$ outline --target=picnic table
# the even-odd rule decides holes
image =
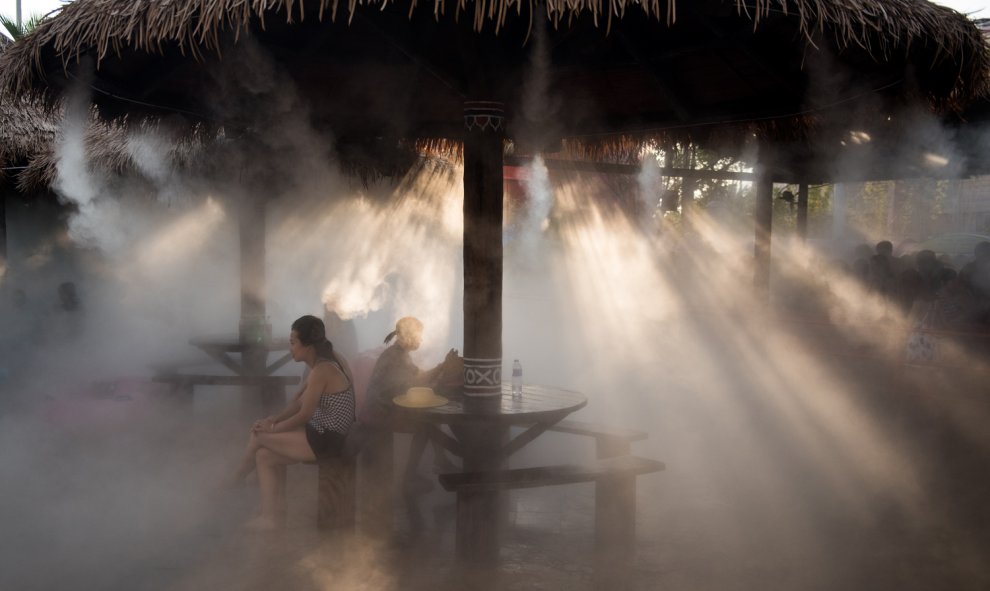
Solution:
[[[501,396],[477,397],[453,395],[445,405],[429,408],[393,407],[397,417],[424,426],[413,439],[411,454],[415,458],[430,438],[448,451],[461,459],[464,473],[497,471],[503,468],[507,459],[566,417],[587,405],[587,396],[570,390],[539,386],[524,386],[521,396],[512,397],[510,386],[503,384]],[[501,541],[498,533],[506,511],[503,492],[494,489],[479,492],[473,496],[470,517],[458,515],[458,555],[468,562],[496,563]],[[510,438],[510,428],[515,426],[523,429]],[[444,424],[449,428],[450,434],[441,429]]]
[[[171,384],[176,399],[191,402],[194,385],[235,385],[260,389],[261,405],[266,412],[279,410],[285,404],[285,386],[299,384],[300,377],[273,374],[291,360],[291,355],[287,352],[269,363],[269,358],[273,352],[288,351],[288,340],[283,338],[265,338],[254,341],[246,341],[236,336],[221,336],[191,339],[189,343],[202,351],[211,359],[229,370],[232,374],[202,373],[186,373],[173,364],[160,367],[153,379],[157,382]]]

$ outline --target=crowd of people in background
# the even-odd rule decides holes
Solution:
[[[865,244],[856,247],[851,264],[847,267],[849,272],[864,288],[880,297],[891,308],[906,317],[917,316],[920,310],[934,312],[932,322],[936,328],[965,331],[984,331],[990,329],[990,242],[980,242],[975,246],[972,259],[961,264],[946,255],[939,255],[929,249],[895,256],[892,242],[884,240],[872,248]]]

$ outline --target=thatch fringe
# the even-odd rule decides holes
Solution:
[[[30,94],[18,97],[12,97],[4,93],[0,93],[0,166],[8,166],[18,162],[22,162],[51,145],[55,140],[58,128],[57,121],[57,110],[51,108],[36,95]]]
[[[187,170],[200,165],[209,149],[216,146],[217,136],[200,126],[178,132],[163,128],[159,122],[147,119],[135,124],[124,118],[109,121],[101,120],[94,108],[83,132],[82,142],[85,148],[87,163],[91,171],[111,175],[133,174],[140,175],[140,168],[135,160],[135,152],[129,144],[137,136],[169,138],[159,144],[165,148],[160,157],[174,170]],[[17,162],[25,166],[7,177],[15,177],[18,190],[27,193],[44,190],[53,187],[57,178],[58,147],[64,139],[61,122],[64,116],[62,108],[45,112],[44,128],[33,133],[30,145],[23,146],[16,154],[9,152],[0,154],[0,160],[6,164]]]
[[[51,47],[67,64],[90,52],[99,62],[111,54],[119,55],[125,47],[148,52],[160,52],[168,44],[196,58],[221,48],[221,32],[230,30],[239,37],[256,18],[263,28],[266,19],[278,13],[290,23],[307,17],[306,3],[302,0],[180,0],[136,2],[132,0],[76,0],[42,23],[34,32],[8,49],[0,59],[0,86],[19,94],[28,92],[44,76],[40,63],[42,48]],[[985,74],[990,68],[990,55],[978,28],[964,16],[951,9],[920,0],[722,0],[733,4],[738,14],[751,20],[755,29],[772,14],[782,14],[794,19],[802,35],[811,46],[822,33],[832,34],[840,48],[859,46],[880,61],[919,45],[926,48],[934,65],[951,62],[959,68],[959,82],[949,98],[959,101],[981,95],[989,90]],[[456,0],[454,17],[469,13],[476,31],[491,27],[498,31],[509,18],[521,18],[525,7],[531,20],[543,1],[546,17],[558,28],[582,15],[590,15],[596,24],[610,27],[614,19],[621,19],[628,9],[641,10],[647,17],[672,25],[677,17],[677,0]],[[348,21],[360,7],[383,8],[400,0],[347,0]],[[339,0],[309,0],[317,4],[317,18],[337,20]],[[447,0],[433,0],[432,14],[439,19],[446,13]],[[410,14],[417,9],[418,0],[407,0]]]

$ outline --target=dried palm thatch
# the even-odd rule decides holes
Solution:
[[[18,166],[27,163],[38,154],[52,148],[58,132],[57,111],[46,105],[36,94],[13,97],[0,92],[0,167]]]
[[[53,145],[57,132],[56,111],[49,106],[37,95],[32,93],[16,96],[0,91],[0,180],[11,177],[10,173],[29,162],[31,158]],[[0,56],[13,43],[5,36],[0,34]]]
[[[203,157],[211,147],[215,147],[218,140],[217,134],[207,132],[200,126],[178,131],[171,128],[164,128],[159,121],[148,120],[132,123],[125,118],[108,121],[100,119],[95,109],[92,109],[81,139],[86,161],[91,171],[109,175],[129,175],[140,178],[142,168],[137,161],[142,157],[137,140],[141,138],[153,138],[160,152],[157,157],[170,168],[177,171],[195,169],[201,165]],[[61,129],[51,142],[36,152],[31,158],[26,168],[17,175],[17,188],[24,192],[41,190],[53,186],[56,181],[60,146],[64,140]]]
[[[61,124],[65,116],[64,102],[52,107],[34,92],[13,97],[10,93],[0,92],[0,179],[13,179],[18,189],[26,193],[42,191],[54,185],[57,173],[58,146],[64,138]],[[129,139],[138,134],[162,136],[166,133],[156,121],[146,120],[133,127],[125,118],[109,122],[100,119],[95,109],[90,109],[83,134],[83,142],[87,155],[87,160],[92,168],[111,173],[135,169],[133,150],[128,148]],[[187,167],[192,165],[208,141],[201,127],[197,126],[180,134],[170,133],[170,141],[163,144],[167,146],[165,158],[172,166]],[[0,46],[0,55],[12,44]]]
[[[18,190],[27,193],[42,191],[52,187],[56,181],[60,145],[64,143],[64,130],[61,125],[65,115],[63,105],[51,109],[36,97],[21,97],[2,101],[0,107],[0,163],[15,173],[4,176],[14,179]],[[162,148],[161,159],[176,170],[187,170],[197,166],[208,147],[215,145],[217,137],[198,126],[180,131],[163,128],[159,122],[147,120],[132,124],[126,118],[109,121],[100,119],[95,109],[91,109],[81,138],[87,164],[92,171],[108,174],[129,174],[140,175],[139,156],[135,143],[137,137],[155,137]]]
[[[183,52],[197,58],[220,49],[222,33],[232,31],[236,38],[257,18],[263,28],[266,19],[278,14],[292,24],[314,13],[320,19],[339,19],[339,0],[179,0],[140,3],[132,0],[78,0],[63,7],[58,15],[45,21],[31,34],[0,56],[0,86],[22,94],[39,84],[42,48],[52,48],[67,64],[88,52],[99,62],[111,54],[119,55],[124,48],[160,53],[166,45],[176,46]],[[947,98],[959,103],[987,93],[990,58],[983,37],[971,21],[954,10],[921,0],[723,0],[722,4],[731,5],[740,16],[751,20],[755,30],[772,15],[783,15],[794,20],[806,43],[812,46],[825,35],[832,35],[839,48],[860,47],[879,61],[918,46],[924,47],[932,64],[953,63],[958,69],[958,83]],[[678,0],[542,0],[547,19],[557,27],[566,27],[577,18],[590,14],[596,25],[608,28],[629,11],[640,11],[651,19],[671,25],[677,20]],[[476,31],[492,28],[497,32],[510,19],[532,19],[541,6],[539,0],[434,0],[431,8],[436,19],[442,18],[450,8],[457,19],[463,13],[472,19]],[[399,3],[394,0],[347,0],[346,16],[350,20],[360,5],[382,7]],[[413,0],[408,0],[408,13],[426,9]]]

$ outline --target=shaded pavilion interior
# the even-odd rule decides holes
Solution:
[[[614,146],[616,137],[686,139],[714,148],[733,149],[756,137],[798,157],[777,158],[779,170],[801,177],[825,178],[830,154],[824,148],[854,125],[878,139],[897,141],[896,129],[875,111],[892,113],[911,107],[947,112],[964,107],[984,91],[987,56],[977,29],[959,13],[922,2],[901,2],[899,16],[849,15],[845,21],[829,21],[846,8],[841,2],[821,3],[818,13],[802,3],[785,12],[788,3],[760,2],[746,8],[734,2],[709,1],[646,5],[658,12],[646,13],[639,5],[628,6],[620,18],[558,8],[552,22],[543,17],[541,4],[521,5],[501,22],[474,13],[485,5],[471,5],[457,19],[453,5],[436,18],[432,11],[393,3],[333,11],[328,1],[285,6],[280,3],[263,15],[241,13],[224,20],[211,13],[196,28],[169,21],[166,8],[145,18],[124,13],[96,25],[97,46],[88,45],[81,27],[96,19],[84,2],[68,6],[49,24],[5,56],[4,83],[14,91],[40,90],[51,96],[68,91],[74,79],[90,80],[92,98],[105,118],[146,115],[197,120],[231,129],[259,124],[239,101],[225,100],[221,70],[246,63],[235,50],[239,40],[250,38],[289,77],[307,105],[315,128],[331,130],[339,150],[383,156],[400,140],[439,138],[458,140],[463,136],[462,111],[465,100],[496,100],[505,104],[507,135],[515,141],[517,154],[552,149],[568,138],[587,148]],[[196,2],[177,3],[176,14],[196,20]],[[113,24],[120,31],[114,35],[99,29]],[[537,85],[547,90],[545,96],[532,95]]]
[[[844,3],[734,2],[709,0],[623,6],[620,15],[591,3],[570,8],[554,3],[544,4],[436,6],[437,12],[400,3],[342,8],[328,2],[198,6],[197,2],[178,2],[145,11],[122,3],[113,12],[88,2],[74,2],[2,57],[2,83],[14,93],[39,91],[54,100],[82,80],[104,119],[151,117],[223,129],[228,137],[251,138],[279,121],[236,93],[224,69],[250,68],[253,54],[272,58],[271,76],[285,76],[308,109],[313,126],[331,133],[342,164],[358,169],[400,170],[414,158],[414,140],[466,141],[463,117],[466,101],[495,101],[504,119],[478,165],[480,217],[500,226],[501,177],[494,163],[503,137],[511,139],[513,156],[563,151],[568,158],[636,164],[641,144],[686,141],[724,153],[756,152],[763,190],[759,203],[767,205],[771,181],[806,183],[835,179],[844,141],[851,132],[866,133],[872,143],[857,158],[875,179],[918,175],[917,154],[905,154],[906,127],[901,114],[932,113],[950,123],[962,121],[958,114],[985,91],[988,54],[979,32],[962,14],[923,2],[902,1],[888,11],[871,4],[856,12]],[[758,260],[768,259],[768,207],[758,215]],[[500,253],[488,251],[496,231],[476,246],[482,259],[500,259]],[[497,341],[498,323],[480,330]],[[756,285],[766,282],[766,260],[757,274]],[[955,170],[970,173],[975,156]],[[484,296],[477,311],[498,301]],[[262,252],[245,252],[245,258],[258,259]]]
[[[647,17],[634,6],[608,26],[584,12],[545,30],[549,98],[533,118],[527,117],[526,90],[538,36],[529,29],[528,14],[509,17],[496,33],[490,21],[477,33],[467,17],[455,22],[451,8],[437,21],[431,11],[395,5],[357,7],[350,23],[342,12],[335,22],[316,18],[323,5],[307,7],[305,18],[288,24],[283,11],[271,10],[263,21],[250,17],[244,30],[220,28],[209,33],[223,55],[171,41],[155,42],[161,53],[128,48],[116,55],[117,38],[105,55],[89,47],[68,52],[68,74],[48,29],[42,28],[24,48],[4,56],[4,83],[14,91],[43,90],[54,96],[68,91],[76,80],[89,80],[91,96],[105,118],[149,115],[202,123],[253,134],[278,121],[253,119],[251,109],[229,108],[220,72],[237,58],[237,42],[248,37],[289,76],[311,110],[313,125],[333,132],[342,160],[390,162],[410,139],[463,139],[466,170],[466,217],[485,225],[482,231],[465,223],[465,249],[476,248],[474,264],[466,254],[465,273],[483,278],[500,275],[501,164],[503,133],[513,139],[516,156],[555,148],[561,139],[576,143],[575,153],[631,163],[637,139],[685,139],[721,150],[739,150],[755,141],[759,147],[760,203],[769,206],[769,188],[774,179],[805,183],[831,177],[834,143],[850,131],[851,124],[875,137],[873,146],[898,145],[902,128],[859,108],[865,94],[882,110],[956,108],[982,93],[986,53],[982,43],[966,37],[953,48],[925,45],[925,35],[893,41],[884,32],[851,34],[825,20],[805,38],[799,17],[770,8],[755,27],[752,16],[741,15],[735,2],[678,3],[676,19]],[[501,359],[499,313],[477,311],[499,309],[500,283],[465,281],[465,353]],[[504,104],[505,122],[485,137],[472,139],[462,128],[466,101],[492,101]],[[808,99],[816,94],[815,67],[838,75],[819,105]],[[769,258],[768,207],[757,216],[764,222],[756,256]],[[81,0],[54,19],[69,19],[87,7]],[[263,229],[263,214],[241,227],[251,234]],[[264,252],[242,252],[244,261],[264,260]],[[27,55],[37,48],[41,77]],[[944,10],[947,21],[963,17]],[[866,48],[854,40],[870,39]]]

